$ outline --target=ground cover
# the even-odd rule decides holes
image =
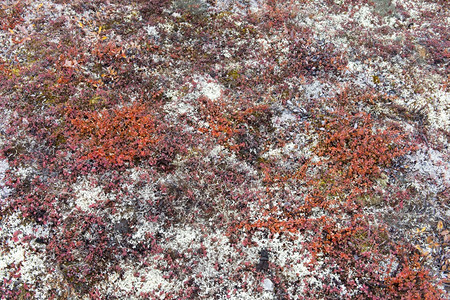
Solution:
[[[437,299],[448,298],[450,187],[449,130],[450,126],[449,67],[449,6],[446,1],[350,1],[252,1],[154,0],[114,1],[4,1],[0,1],[0,102],[3,120],[0,124],[0,291],[5,299]]]

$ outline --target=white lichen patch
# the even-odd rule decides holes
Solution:
[[[367,6],[361,6],[363,7],[359,7],[353,16],[355,20],[359,22],[363,27],[368,28],[373,28],[375,23],[375,20],[372,14],[372,10]]]
[[[289,124],[289,123],[297,121],[297,119],[296,115],[295,115],[289,111],[285,110],[283,110],[280,116],[273,116],[271,122],[272,120],[272,125],[276,128],[280,127],[285,124]]]
[[[178,117],[182,115],[189,115],[191,119],[192,118],[194,119],[196,118],[193,114],[195,110],[193,106],[189,103],[190,99],[177,99],[175,100],[170,102],[166,104],[165,103],[164,109],[167,113],[167,118],[169,118],[173,119]]]
[[[142,299],[143,295],[147,294],[162,295],[166,293],[170,294],[170,291],[174,291],[177,284],[172,284],[164,278],[162,273],[157,269],[150,267],[144,267],[127,262],[125,262],[119,266],[123,271],[121,274],[117,273],[112,273],[108,276],[108,280],[106,280],[97,285],[97,288],[106,294],[112,294],[116,297],[131,299]]]
[[[146,241],[148,239],[148,235],[155,235],[155,234],[159,229],[159,225],[155,222],[149,221],[144,218],[141,218],[136,225],[137,230],[132,234],[130,241],[131,243],[136,244],[142,241]]]
[[[75,194],[75,201],[74,203],[75,207],[87,212],[91,211],[92,207],[93,206],[107,200],[107,197],[103,191],[102,187],[92,183],[93,178],[88,177],[86,178],[81,178],[73,185],[73,189]]]
[[[304,250],[302,244],[304,240],[302,236],[298,234],[295,235],[296,239],[294,240],[275,234],[274,238],[263,242],[264,246],[270,249],[271,253],[272,261],[283,269],[283,275],[288,279],[293,281],[300,280],[301,281],[305,278],[309,278],[312,273],[306,266],[310,258],[308,252]]]
[[[11,191],[11,189],[6,186],[4,181],[5,179],[5,173],[6,171],[9,167],[7,160],[0,160],[0,199],[2,199],[6,197]]]
[[[302,86],[302,90],[304,91],[304,96],[308,98],[309,99],[317,99],[323,97],[332,97],[336,92],[337,91],[335,87],[334,87],[329,84],[323,83],[319,81],[313,81],[312,83],[306,84]]]
[[[408,156],[408,165],[413,171],[412,176],[414,176],[413,181],[420,191],[425,191],[437,193],[445,189],[450,188],[450,164],[449,157],[441,152],[430,148],[431,149],[422,149],[413,154]]]
[[[438,89],[431,95],[429,100],[431,104],[428,110],[428,118],[433,127],[442,129],[447,131],[450,127],[450,93],[445,91],[441,89]]]
[[[24,283],[30,286],[39,285],[39,282],[44,282],[53,276],[47,272],[45,254],[40,251],[43,248],[34,242],[34,237],[48,237],[48,228],[41,226],[34,226],[31,224],[24,224],[21,219],[18,213],[7,216],[3,216],[0,226],[0,241],[2,241],[2,246],[0,250],[0,277],[3,283],[11,288]],[[36,289],[36,299],[46,299],[46,294],[49,289],[48,286],[43,285],[38,289]],[[9,280],[12,280],[8,283],[5,283]],[[24,241],[29,240],[29,242]]]
[[[9,272],[14,270],[9,266],[18,266],[23,262],[24,258],[24,254],[25,250],[22,247],[18,246],[6,253],[2,252],[0,263],[0,277],[5,279],[9,277]]]
[[[154,38],[158,38],[159,36],[159,34],[156,26],[147,26],[144,28],[146,32],[150,37]]]
[[[208,79],[207,77],[200,77],[200,76],[195,78],[196,81],[199,86],[199,91],[201,95],[205,96],[211,100],[215,101],[215,100],[219,99],[222,94],[223,90],[223,87],[212,79]]]
[[[225,233],[220,231],[211,232],[207,235],[197,229],[189,227],[183,228],[173,228],[165,233],[166,240],[168,241],[164,246],[165,249],[182,253],[187,259],[195,259],[193,251],[197,251],[203,247],[205,253],[203,257],[199,258],[198,263],[192,273],[202,275],[196,281],[198,285],[202,287],[201,295],[204,297],[210,297],[215,295],[217,290],[230,289],[229,295],[237,294],[237,291],[232,291],[233,287],[247,284],[254,288],[258,286],[255,280],[252,276],[247,277],[246,282],[229,282],[228,277],[236,272],[236,266],[250,266],[257,261],[257,255],[258,249],[254,247],[243,247],[241,252],[236,251],[236,246],[231,243]],[[254,292],[253,299],[259,299]]]

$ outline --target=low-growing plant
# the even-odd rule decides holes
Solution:
[[[404,141],[405,136],[397,129],[391,127],[383,130],[375,128],[376,124],[369,114],[363,112],[352,115],[340,111],[332,112],[333,116],[324,121],[323,127],[325,131],[319,144],[317,150],[318,155],[324,157],[328,168],[327,172],[340,178],[344,181],[346,185],[353,185],[364,189],[370,187],[375,179],[381,175],[382,168],[388,167],[392,164],[393,160],[411,151],[413,147],[407,145]]]
[[[161,140],[157,132],[157,123],[156,118],[147,111],[145,105],[133,104],[132,106],[108,110],[88,112],[74,112],[68,114],[69,123],[73,130],[67,137],[69,144],[77,147],[80,152],[80,159],[85,160],[92,160],[97,162],[102,165],[110,166],[115,165],[121,166],[127,163],[129,164],[138,159],[147,158],[151,158],[156,146]]]

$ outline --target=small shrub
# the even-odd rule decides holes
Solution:
[[[382,168],[390,166],[393,160],[405,154],[413,148],[405,145],[404,138],[400,131],[394,128],[388,128],[383,130],[374,128],[376,124],[369,114],[363,112],[352,115],[341,111],[335,111],[332,117],[326,120],[323,127],[325,131],[316,151],[317,155],[325,157],[329,172],[341,178],[348,184],[353,184],[359,187],[370,187],[374,180],[380,176]]]
[[[161,155],[169,155],[164,159],[169,159],[174,157],[176,149],[179,146],[174,145],[174,149],[167,148],[166,139],[165,128],[149,110],[147,105],[134,103],[130,106],[126,106],[119,108],[109,109],[105,109],[101,111],[78,111],[74,110],[67,115],[68,123],[71,129],[66,133],[67,142],[67,146],[77,153],[81,161],[93,161],[101,166],[110,167],[120,167],[126,165],[131,165],[147,158],[150,165],[155,165]],[[163,154],[165,147],[170,153]]]
[[[24,22],[23,16],[23,12],[24,10],[23,5],[21,1],[17,1],[17,2],[11,5],[9,5],[3,4],[1,9],[0,12],[0,29],[3,30],[10,30],[14,29],[17,25],[19,25]]]

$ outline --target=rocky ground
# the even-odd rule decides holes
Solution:
[[[0,295],[5,299],[446,299],[449,291],[450,188],[449,5],[447,1],[389,0],[266,1],[142,0],[125,1],[5,0],[0,1],[0,103],[3,112],[0,127]]]

